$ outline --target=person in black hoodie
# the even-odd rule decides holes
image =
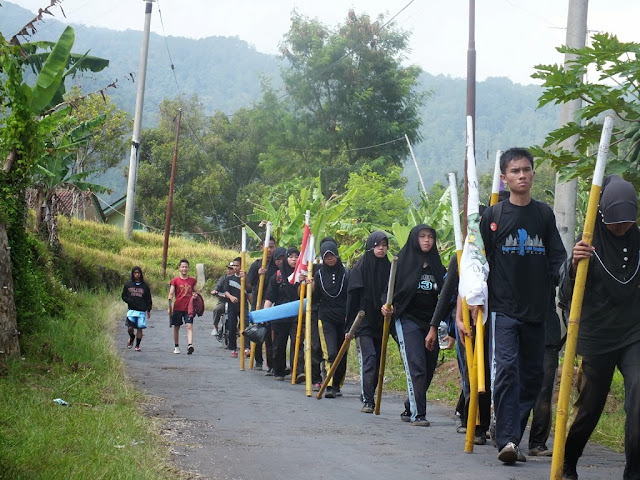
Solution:
[[[375,231],[368,236],[365,253],[354,266],[350,273],[347,294],[347,323],[345,327],[345,340],[350,338],[348,333],[359,310],[363,310],[366,314],[356,333],[356,339],[360,368],[362,409],[362,413],[373,413],[374,409],[375,390],[377,385],[379,370],[382,341],[383,325],[383,317],[381,313],[381,308],[384,302],[384,292],[387,287],[391,263],[387,257],[388,245],[388,238],[385,232]]]
[[[128,329],[129,339],[127,344],[127,348],[132,348],[135,337],[135,351],[140,352],[140,345],[143,334],[142,330],[146,327],[146,319],[150,318],[152,307],[152,299],[149,287],[144,281],[143,273],[140,267],[136,266],[132,269],[131,276],[131,280],[126,283],[123,289],[121,296],[122,300],[127,303],[128,307],[127,317],[125,323]],[[134,329],[138,330],[134,336]]]
[[[287,250],[286,258],[282,263],[278,271],[270,279],[265,296],[264,308],[299,300],[299,284],[298,279],[294,279],[294,283],[291,283],[289,278],[294,272],[299,253],[298,248],[292,247]],[[273,355],[272,353],[274,379],[282,381],[286,374],[286,352],[287,342],[291,337],[290,364],[292,368],[296,337],[297,323],[297,317],[288,317],[288,318],[272,321],[271,327],[274,334],[273,343]],[[299,360],[296,375],[296,383],[301,383],[305,380],[304,369],[304,356],[301,343],[299,354]]]
[[[313,297],[318,308],[318,321],[319,333],[326,369],[330,370],[340,348],[345,338],[345,326],[347,299],[348,273],[340,258],[337,245],[332,241],[325,241],[320,246],[320,254],[323,262],[313,277]],[[346,354],[342,359],[327,387],[325,398],[334,398],[340,395],[340,390],[345,378],[347,361]]]
[[[436,243],[436,230],[429,226],[421,224],[412,228],[406,243],[399,253],[393,304],[388,310],[384,305],[381,310],[383,315],[393,314],[398,342],[405,369],[409,397],[405,403],[405,410],[411,412],[411,424],[415,426],[429,426],[429,422],[426,418],[426,394],[437,360],[439,350],[438,343],[432,351],[426,348],[426,338],[430,328],[430,324],[444,280],[446,271],[439,256]]]
[[[626,463],[623,480],[640,480],[640,368],[640,325],[638,314],[640,310],[640,233],[637,223],[638,208],[636,192],[633,185],[616,175],[611,175],[604,180],[594,232],[592,246],[580,239],[573,248],[572,255],[561,268],[560,303],[566,310],[570,305],[578,263],[583,259],[589,259],[588,271],[577,341],[577,353],[582,356],[583,373],[576,417],[567,435],[562,478],[569,480],[578,480],[576,465],[591,434],[595,429],[604,408],[616,366],[624,378],[626,420],[625,425],[625,451]]]

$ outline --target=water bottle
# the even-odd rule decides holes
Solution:
[[[440,349],[445,349],[448,345],[448,341],[444,339],[448,336],[448,328],[447,324],[443,321],[441,321],[438,328],[438,337],[439,345]]]

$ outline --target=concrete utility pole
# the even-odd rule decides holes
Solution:
[[[145,20],[138,78],[138,83],[132,140],[131,148],[125,214],[124,227],[125,239],[132,239],[134,218],[135,212],[135,199],[139,153],[141,128],[143,109],[145,85],[147,65],[148,51],[152,6],[153,0],[145,0],[146,4],[145,9]]]
[[[555,190],[554,211],[556,218],[556,223],[566,251],[571,253],[575,240],[576,213],[577,179],[564,183],[560,182],[557,173]],[[569,0],[566,40],[566,45],[573,48],[583,48],[586,42],[587,26],[588,0]],[[582,106],[581,100],[574,100],[562,105],[559,124],[564,125],[575,119],[575,114]],[[571,138],[561,144],[564,149],[575,152],[575,138]],[[576,56],[571,54],[565,54],[564,62],[565,66]]]

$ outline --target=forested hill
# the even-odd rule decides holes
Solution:
[[[197,94],[209,115],[219,110],[229,114],[242,107],[248,107],[261,96],[261,78],[270,79],[273,86],[279,87],[279,58],[258,52],[246,42],[237,38],[213,37],[197,40],[180,37],[164,37],[151,33],[144,113],[144,128],[155,125],[158,106],[162,99],[175,97],[179,92],[186,95]],[[506,78],[491,78],[477,84],[476,152],[480,174],[492,170],[496,150],[516,146],[527,146],[542,141],[546,133],[557,127],[558,113],[556,108],[536,109],[540,86],[515,84]],[[433,92],[422,113],[422,142],[413,146],[427,187],[435,181],[444,182],[447,171],[460,170],[464,158],[465,136],[466,80],[422,73],[421,88]],[[74,50],[109,59],[111,65],[103,72],[77,77],[85,93],[100,88],[118,79],[117,88],[108,92],[120,108],[133,113],[137,84],[127,79],[131,72],[137,77],[142,33],[138,31],[116,31],[94,27],[76,26],[76,41]],[[8,2],[3,2],[0,8],[0,31],[8,38],[34,16],[31,12]],[[53,9],[57,16],[39,25],[36,39],[56,40],[64,25],[56,19],[65,19]],[[418,183],[413,163],[409,158],[404,169],[408,180],[407,193],[416,193]],[[175,68],[175,80],[167,50],[169,49]]]

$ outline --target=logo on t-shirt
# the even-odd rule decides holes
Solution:
[[[516,254],[520,256],[524,256],[528,254],[546,254],[546,248],[542,240],[537,235],[533,238],[530,237],[525,229],[518,229],[516,239],[513,235],[509,235],[506,239],[504,244],[502,247],[502,252],[509,254]]]
[[[420,278],[418,286],[418,291],[430,291],[439,289],[437,284],[435,276],[429,274],[423,273]]]

